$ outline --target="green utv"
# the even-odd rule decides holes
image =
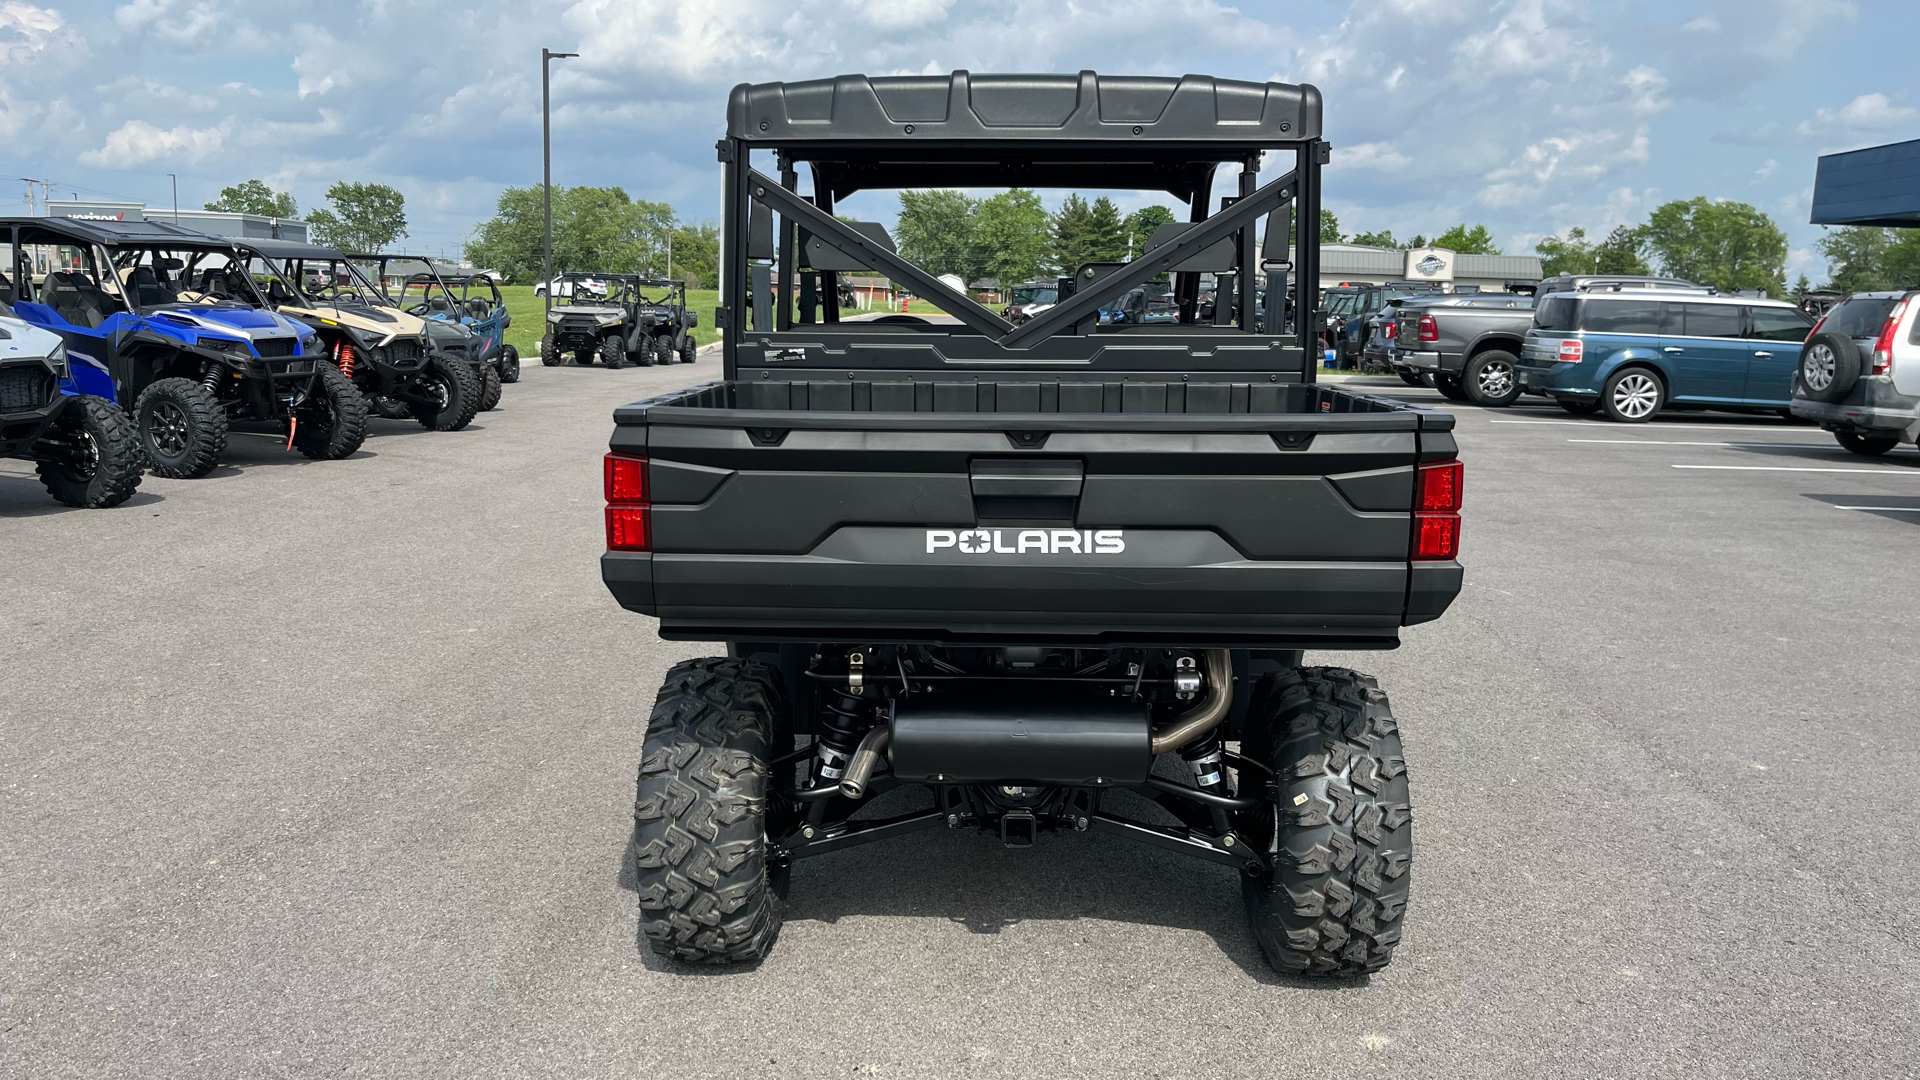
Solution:
[[[1318,245],[1289,229],[1291,219],[1320,220],[1321,94],[1311,85],[1096,75],[976,75],[961,73],[744,85],[732,91],[722,140],[721,379],[619,407],[605,460],[605,585],[624,608],[655,618],[663,639],[712,643],[712,656],[673,665],[654,703],[640,755],[632,846],[643,936],[659,954],[694,963],[756,962],[774,946],[794,863],[926,829],[978,830],[1015,849],[1128,840],[1230,868],[1239,880],[1252,935],[1278,971],[1337,977],[1384,969],[1402,935],[1413,855],[1409,774],[1389,696],[1368,674],[1306,662],[1309,650],[1394,649],[1405,627],[1438,619],[1460,591],[1460,469],[1450,415],[1315,383],[1323,311],[1292,309],[1318,282]],[[928,187],[1160,190],[1189,206],[1188,220],[1158,227],[1135,259],[1066,267],[1053,303],[1016,324],[899,255],[878,224],[837,219],[834,207],[856,193]],[[851,272],[883,273],[947,314],[840,321],[837,279]],[[1103,323],[1116,298],[1167,275],[1175,318]],[[1202,275],[1218,283],[1212,317],[1198,317]]]
[[[568,297],[567,302],[552,308],[547,316],[547,330],[540,343],[540,357],[545,366],[559,366],[570,353],[576,365],[589,366],[597,360],[608,368],[671,363],[676,357],[683,363],[694,363],[697,349],[691,330],[698,318],[685,307],[685,282],[630,274],[568,273],[557,276],[556,292]]]

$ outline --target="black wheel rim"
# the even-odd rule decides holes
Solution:
[[[175,402],[163,399],[154,403],[149,413],[148,436],[151,447],[157,454],[167,457],[178,457],[185,453],[191,441],[191,423],[184,408]]]
[[[69,479],[79,483],[88,483],[99,471],[100,454],[98,442],[92,431],[82,429],[76,433],[71,454],[68,460],[61,463],[61,470]]]

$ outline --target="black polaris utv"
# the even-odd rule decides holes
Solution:
[[[1253,932],[1275,968],[1324,976],[1382,969],[1400,938],[1412,851],[1407,767],[1388,697],[1369,675],[1305,663],[1308,649],[1393,649],[1404,627],[1437,619],[1458,593],[1461,472],[1449,415],[1314,384],[1322,312],[1254,302],[1318,280],[1318,246],[1288,237],[1289,214],[1320,218],[1321,98],[1315,87],[1186,78],[951,74],[738,86],[718,148],[724,180],[720,289],[725,378],[619,408],[606,460],[604,582],[623,607],[657,618],[662,638],[724,644],[724,654],[675,664],[657,697],[641,754],[633,842],[643,934],[659,954],[694,962],[756,961],[773,946],[792,863],[926,828],[981,829],[1018,848],[1092,831],[1185,854],[1239,871]],[[859,191],[935,186],[1159,189],[1192,207],[1189,221],[1161,228],[1133,261],[1066,267],[1055,303],[1016,326],[897,254],[882,228],[835,218],[834,206]],[[848,271],[879,272],[945,310],[945,322],[905,314],[848,323],[818,303]],[[1102,324],[1101,308],[1159,275],[1171,274],[1175,320]],[[1196,318],[1201,275],[1220,284],[1215,318]],[[1221,211],[1215,172],[1235,162]]]
[[[55,500],[75,508],[105,508],[125,502],[138,487],[144,461],[132,424],[121,407],[102,397],[61,393],[59,384],[70,379],[69,358],[60,337],[17,318],[9,302],[13,291],[10,276],[0,272],[0,456],[32,460],[42,484]]]
[[[546,331],[540,342],[541,361],[545,366],[559,366],[570,353],[578,366],[592,365],[596,360],[609,368],[670,362],[672,353],[662,354],[658,339],[667,320],[642,290],[642,283],[655,281],[636,274],[567,272],[555,277],[568,301],[548,311]],[[684,312],[684,298],[679,307]]]
[[[388,306],[422,320],[424,337],[431,355],[450,362],[463,362],[471,371],[480,391],[477,411],[492,411],[501,399],[503,378],[498,355],[489,352],[486,340],[460,317],[464,307],[454,297],[430,256],[375,254],[350,256],[385,292]]]
[[[634,281],[636,297],[635,322],[646,335],[646,347],[650,348],[655,364],[672,364],[676,358],[682,363],[695,363],[698,345],[691,330],[698,325],[698,315],[687,308],[685,282],[677,279],[639,278]]]
[[[225,450],[231,422],[257,421],[284,429],[288,447],[315,459],[343,459],[358,450],[365,435],[366,404],[357,389],[326,361],[320,339],[309,325],[275,312],[246,268],[246,256],[233,241],[161,222],[39,217],[0,219],[0,242],[11,240],[19,317],[61,336],[70,355],[73,389],[116,401],[130,414],[151,472],[171,478],[197,478],[213,471]]]

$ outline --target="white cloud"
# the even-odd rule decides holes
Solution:
[[[1886,94],[1875,92],[1858,96],[1838,110],[1817,109],[1813,118],[1801,123],[1798,130],[1803,135],[1830,135],[1837,129],[1849,132],[1864,132],[1881,131],[1910,123],[1917,114],[1916,108],[1895,104]]]
[[[1718,18],[1710,14],[1706,14],[1695,18],[1682,25],[1682,30],[1696,32],[1718,32],[1721,28]]]
[[[1335,150],[1332,160],[1334,165],[1345,168],[1368,169],[1399,169],[1411,164],[1412,159],[1399,151],[1391,144],[1383,142],[1370,142]]]
[[[1768,159],[1764,163],[1755,173],[1757,180],[1764,181],[1771,178],[1777,170],[1779,164],[1777,160],[1773,159]]]
[[[1668,80],[1659,72],[1650,66],[1640,65],[1629,71],[1623,81],[1630,96],[1630,109],[1636,115],[1650,115],[1665,110],[1672,103],[1662,96],[1668,85]]]
[[[183,125],[168,129],[160,129],[144,120],[131,120],[109,134],[103,146],[81,154],[78,159],[81,164],[119,169],[163,158],[182,158],[190,165],[219,150],[225,140],[232,123],[230,119],[215,127],[195,129]]]
[[[1510,164],[1487,173],[1477,201],[1489,207],[1513,207],[1532,202],[1550,194],[1550,189],[1596,180],[1619,167],[1634,164],[1644,165],[1650,158],[1648,131],[1643,127],[1630,136],[1607,130],[1553,136],[1527,146]]]

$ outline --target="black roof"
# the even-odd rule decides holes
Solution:
[[[234,247],[233,239],[213,235],[160,220],[129,221],[110,219],[55,216],[0,216],[0,228],[10,238],[14,229],[37,228],[62,236],[109,246],[157,244]]]
[[[780,145],[841,142],[1025,141],[1078,144],[1180,142],[1189,144],[1266,145],[1315,139],[1321,135],[1321,96],[1315,86],[1239,81],[1210,77],[1102,76],[1089,70],[1073,74],[975,74],[960,69],[946,75],[872,77],[856,75],[787,83],[740,84],[730,93],[727,135],[753,143]]]
[[[320,245],[294,241],[262,238],[257,239],[243,238],[233,241],[239,246],[270,258],[282,258],[343,260],[347,257],[337,249]]]
[[[1920,139],[1842,153],[1821,156],[1818,160],[1810,219],[1812,224],[1827,225],[1920,227]]]

